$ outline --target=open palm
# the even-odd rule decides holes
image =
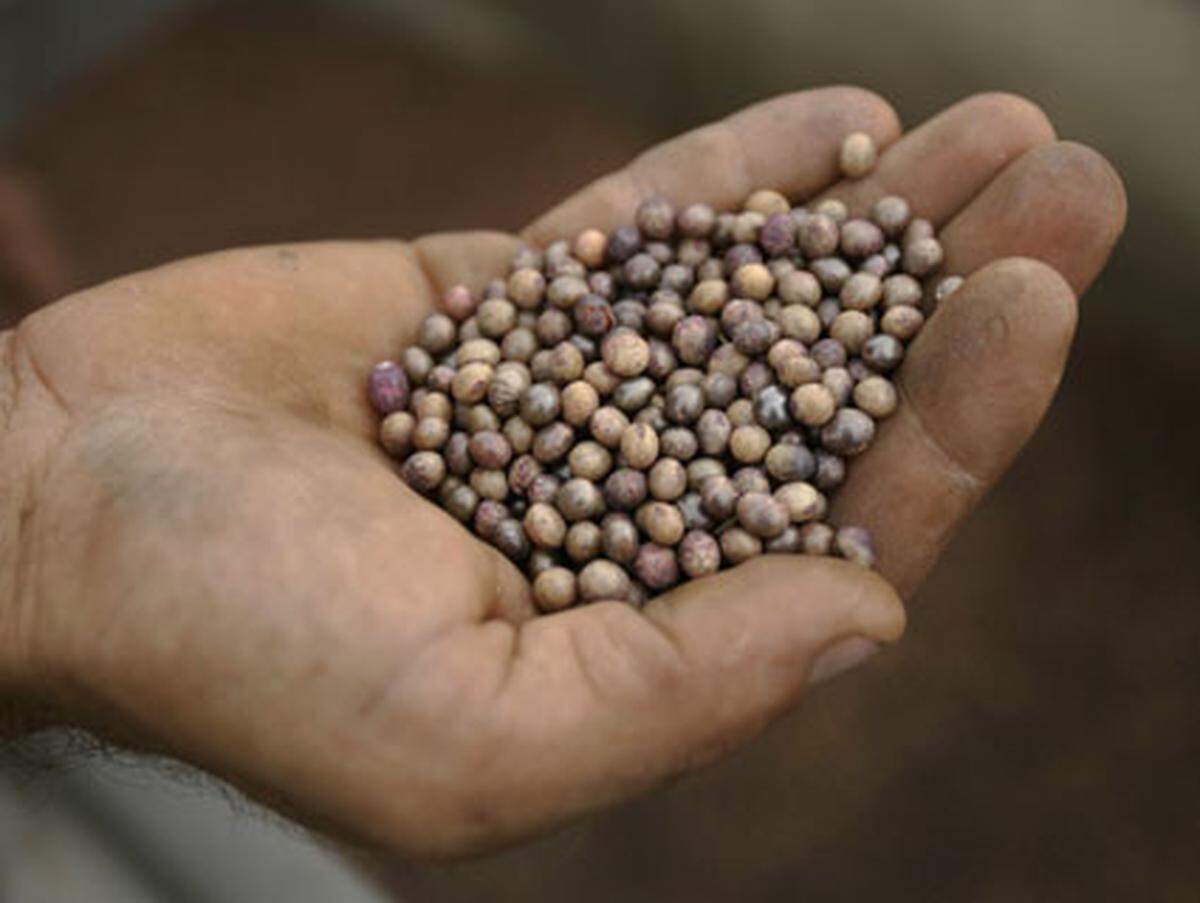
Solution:
[[[502,270],[521,238],[493,233],[438,234],[412,242],[335,243],[235,250],[124,278],[61,301],[23,322],[10,346],[19,393],[10,421],[24,495],[19,549],[8,668],[61,717],[126,743],[195,761],[306,820],[416,856],[459,855],[504,843],[637,792],[721,755],[793,705],[809,683],[844,667],[903,632],[903,606],[960,523],[1029,437],[1057,388],[1075,324],[1075,297],[1097,275],[1124,223],[1124,193],[1109,165],[1087,148],[1058,142],[1044,116],[1024,100],[996,95],[968,99],[905,136],[885,102],[859,89],[834,88],[781,97],[657,147],[549,212],[521,237],[535,243],[628,221],[638,200],[650,193],[731,208],[753,187],[774,187],[798,199],[829,192],[860,210],[883,193],[900,192],[944,230],[948,270],[972,275],[915,341],[899,380],[904,402],[838,494],[833,521],[868,525],[882,550],[881,576],[839,561],[774,555],[682,587],[639,610],[606,602],[534,619],[525,580],[503,557],[397,479],[394,465],[377,449],[363,382],[373,362],[398,353],[444,288],[462,281],[477,289]],[[836,145],[852,130],[869,131],[886,150],[870,179],[835,185]]]

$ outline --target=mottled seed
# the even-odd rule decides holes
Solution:
[[[779,383],[786,388],[794,388],[817,381],[821,378],[821,367],[814,358],[806,354],[789,356],[782,360],[775,370]]]
[[[623,378],[635,377],[645,370],[650,358],[650,350],[647,341],[631,329],[624,327],[617,327],[606,336],[601,346],[601,352],[605,365],[614,373]]]
[[[433,451],[418,451],[407,459],[402,467],[401,472],[403,478],[408,485],[418,492],[427,493],[433,492],[446,476],[446,468],[445,463],[441,455]]]
[[[832,394],[837,407],[844,406],[850,398],[855,383],[854,379],[845,367],[830,367],[822,373],[821,382]],[[811,424],[815,426],[821,424]]]
[[[872,539],[868,531],[858,527],[843,527],[837,531],[834,541],[834,545],[839,555],[848,560],[865,567],[873,567],[876,557]]]
[[[841,257],[826,257],[810,261],[809,269],[827,292],[837,293],[853,273],[850,267]]]
[[[755,416],[757,423],[768,430],[775,432],[786,429],[791,425],[792,421],[788,411],[789,401],[787,392],[778,385],[767,385],[756,393],[753,401]]]
[[[826,449],[838,455],[853,456],[861,453],[869,446],[874,436],[874,422],[867,414],[852,408],[843,408],[837,412],[831,421],[821,430],[821,441]]]
[[[457,401],[467,404],[474,404],[480,402],[486,397],[494,371],[490,364],[478,362],[466,364],[458,370],[451,384],[451,393]]]
[[[744,354],[751,357],[762,355],[780,337],[780,327],[774,322],[764,319],[755,319],[741,324],[732,331],[732,336],[735,347]]]
[[[371,404],[379,414],[384,416],[404,409],[408,406],[410,398],[410,386],[409,375],[400,365],[393,361],[383,361],[376,365],[371,372],[368,384],[368,393]]]
[[[767,253],[773,256],[782,255],[794,250],[796,238],[796,225],[790,214],[789,209],[785,209],[768,215],[759,235],[759,243]]]
[[[767,430],[757,425],[743,425],[734,429],[730,437],[729,448],[731,455],[739,462],[749,464],[761,462],[771,444],[770,435]]]
[[[761,390],[765,388],[773,382],[773,375],[769,366],[762,361],[754,360],[744,369],[738,379],[740,393],[748,398],[752,398]]]
[[[714,476],[706,479],[700,487],[701,502],[706,513],[717,522],[721,522],[733,516],[740,493],[734,485],[732,480],[725,476]]]
[[[924,325],[925,317],[918,308],[901,305],[886,310],[880,320],[880,328],[885,334],[890,335],[902,341],[907,341],[916,335]]]
[[[817,462],[817,471],[813,481],[816,487],[825,492],[831,492],[844,482],[846,473],[844,460],[839,456],[819,449],[815,454]]]
[[[631,590],[630,579],[623,568],[610,561],[599,559],[589,563],[580,571],[577,581],[579,599],[585,602],[626,600]]]
[[[727,472],[726,466],[720,459],[712,457],[696,458],[687,465],[689,491],[699,491],[706,479],[713,476],[725,476]]]
[[[661,265],[648,253],[637,253],[623,264],[622,274],[625,283],[635,289],[648,289],[658,284],[661,273]]]
[[[599,395],[603,398],[610,396],[621,383],[620,378],[613,374],[602,361],[596,361],[588,364],[584,371],[584,380],[595,388]]]
[[[560,413],[560,392],[554,385],[547,383],[537,383],[526,389],[522,396],[520,406],[520,414],[523,419],[532,426],[539,427],[549,423],[555,419]]]
[[[736,396],[737,390],[737,383],[735,377],[727,373],[717,372],[709,372],[700,383],[707,405],[716,408],[723,408],[730,404]]]
[[[779,481],[788,482],[809,479],[815,473],[816,465],[814,455],[805,445],[780,443],[773,446],[768,452],[764,460],[764,465],[771,477]]]
[[[509,509],[500,502],[484,499],[479,502],[475,510],[473,521],[473,528],[477,535],[491,542],[498,524],[510,517]]]
[[[469,442],[469,450],[471,457],[478,466],[490,469],[496,469],[506,467],[512,458],[513,452],[511,445],[502,433],[490,430],[485,430],[472,435]]]
[[[431,354],[438,355],[450,350],[454,343],[457,336],[457,328],[453,320],[444,313],[434,313],[427,316],[422,322],[418,332],[418,342],[420,346]]]
[[[711,353],[716,344],[716,332],[711,321],[699,315],[690,315],[680,320],[675,325],[672,332],[672,345],[681,361],[686,364],[693,365],[703,364]]]
[[[840,232],[837,222],[828,216],[819,213],[805,217],[798,225],[797,234],[797,244],[802,253],[809,259],[826,258],[837,250],[840,239]]]
[[[833,549],[834,530],[828,525],[824,523],[809,523],[801,527],[799,531],[800,535],[801,551],[806,554],[817,556],[828,556]]]
[[[604,555],[620,564],[631,565],[635,560],[640,544],[639,530],[630,516],[622,513],[612,513],[605,516],[601,523],[602,538]]]
[[[639,251],[642,246],[642,237],[636,226],[622,226],[613,231],[608,238],[608,259],[615,263],[623,263]]]
[[[538,430],[535,435],[532,446],[532,455],[543,463],[552,463],[560,460],[567,454],[574,442],[574,431],[566,424],[559,421],[547,425]]]
[[[720,536],[720,546],[725,561],[731,565],[736,565],[762,554],[763,549],[762,540],[740,527],[735,527],[723,531]]]
[[[595,518],[604,512],[605,505],[600,489],[593,483],[585,479],[573,478],[562,484],[555,496],[555,505],[567,520],[571,523]]]
[[[692,530],[685,535],[678,546],[677,558],[680,567],[687,576],[696,578],[715,573],[719,570],[721,562],[721,548],[717,541],[710,533],[700,530]]]
[[[652,543],[642,544],[635,561],[634,569],[639,579],[651,590],[665,590],[679,581],[679,566],[674,550]]]
[[[633,423],[625,430],[620,441],[620,447],[621,455],[629,466],[635,468],[643,470],[649,468],[659,456],[659,444],[657,432],[645,424]]]
[[[481,303],[475,317],[481,334],[490,338],[500,338],[516,327],[517,309],[513,303],[506,299],[489,299]]]
[[[498,523],[493,530],[490,540],[501,552],[514,561],[521,562],[529,557],[531,546],[520,521],[512,518],[506,518]]]
[[[824,496],[811,484],[801,481],[790,481],[779,487],[774,494],[774,498],[784,506],[792,523],[801,524],[824,517],[827,505]]]
[[[900,236],[908,224],[911,217],[911,210],[909,204],[902,198],[894,195],[881,198],[872,206],[871,213],[872,220],[877,224],[888,237],[893,238]]]
[[[443,447],[450,434],[450,423],[444,419],[432,417],[426,417],[418,420],[412,434],[411,440],[414,447],[423,451],[437,450]]]
[[[840,248],[847,257],[862,259],[881,252],[885,243],[885,238],[881,229],[871,221],[860,219],[851,219],[842,224],[840,228]]]
[[[849,178],[856,179],[864,177],[874,169],[878,156],[878,152],[873,138],[865,132],[854,132],[847,136],[842,143],[839,155],[839,166],[843,175]]]
[[[655,394],[657,387],[653,380],[643,376],[623,381],[617,387],[612,394],[612,403],[628,414],[636,413],[646,406]]]
[[[710,205],[697,203],[686,206],[678,214],[676,224],[679,232],[686,237],[696,239],[704,239],[709,237],[713,231],[716,220],[716,215]]]
[[[709,530],[713,525],[713,520],[704,509],[702,499],[699,493],[694,491],[689,491],[676,502],[684,521],[686,530]]]
[[[508,471],[508,481],[510,490],[517,495],[526,495],[533,484],[534,480],[543,473],[541,462],[537,461],[532,455],[522,454],[513,461]]]
[[[682,427],[672,427],[663,431],[660,435],[660,454],[669,457],[685,462],[693,458],[700,447],[694,430]]]
[[[943,263],[944,253],[942,246],[938,240],[933,238],[925,238],[906,244],[903,249],[902,266],[908,274],[918,277],[923,277],[933,272]]]
[[[844,309],[848,310],[865,311],[872,309],[880,302],[883,294],[883,285],[881,280],[875,275],[859,272],[850,277],[843,286],[839,296]]]
[[[748,493],[771,493],[771,482],[764,470],[756,466],[745,466],[738,469],[732,476],[733,485],[740,495]]]

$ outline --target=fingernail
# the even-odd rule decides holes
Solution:
[[[810,685],[820,684],[859,665],[879,651],[880,647],[876,642],[862,637],[854,636],[840,641],[822,652],[815,662],[810,678]]]

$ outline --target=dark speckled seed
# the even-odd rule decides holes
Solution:
[[[520,414],[523,420],[535,427],[542,426],[551,422],[557,417],[560,411],[560,393],[557,387],[548,383],[538,383],[531,386],[523,393],[520,406]]]
[[[533,479],[526,493],[527,500],[531,503],[546,502],[552,502],[563,482],[556,476],[549,473],[542,473]]]
[[[757,492],[744,494],[739,500],[736,508],[738,520],[742,527],[753,535],[766,539],[778,536],[789,526],[789,515],[785,506],[769,495]]]
[[[815,343],[810,349],[810,356],[824,369],[831,367],[841,367],[845,365],[847,360],[846,348],[836,339],[826,338]]]
[[[746,466],[740,468],[733,474],[732,481],[735,489],[741,494],[752,493],[768,494],[772,491],[769,479],[762,469],[756,466]]]
[[[653,380],[647,377],[639,377],[634,379],[624,380],[617,386],[612,396],[612,403],[618,408],[628,414],[633,414],[645,407],[655,393],[657,386]]]
[[[815,474],[816,462],[813,454],[805,445],[781,444],[774,445],[768,452],[764,464],[769,474],[777,480],[784,482],[790,482],[807,480]]]
[[[608,558],[621,564],[631,565],[636,558],[640,543],[639,531],[631,517],[622,513],[611,513],[604,517],[601,524],[603,551]]]
[[[834,540],[834,546],[841,557],[865,567],[871,567],[875,562],[876,556],[872,539],[868,531],[858,527],[843,527],[837,531]]]
[[[368,387],[370,401],[377,412],[383,416],[407,408],[410,395],[410,384],[408,375],[400,365],[393,361],[383,361],[376,365],[370,374]]]
[[[501,432],[490,430],[483,430],[473,435],[469,441],[469,449],[472,459],[481,467],[488,469],[497,469],[506,467],[512,457],[512,448],[508,441]]]
[[[707,404],[714,408],[724,408],[733,401],[737,393],[737,384],[736,379],[727,373],[715,372],[706,374],[701,384]]]
[[[664,590],[674,585],[679,580],[679,568],[674,550],[652,543],[646,543],[641,546],[635,561],[634,570],[640,580],[651,590]]]
[[[556,422],[547,425],[536,432],[532,449],[533,456],[543,463],[551,463],[561,460],[567,453],[574,442],[574,431],[566,423]]]
[[[884,373],[889,372],[899,365],[904,355],[904,345],[893,336],[885,334],[878,334],[867,340],[863,346],[861,353],[863,361],[873,370]]]
[[[664,413],[668,421],[672,423],[687,425],[695,422],[704,410],[704,396],[703,391],[698,384],[684,384],[675,386],[666,393]]]
[[[695,456],[698,450],[698,441],[695,433],[690,429],[683,427],[672,427],[663,431],[660,437],[660,455],[686,462]]]
[[[616,321],[616,317],[612,306],[604,299],[598,295],[589,293],[581,298],[575,305],[572,311],[576,329],[585,336],[596,337],[601,337],[613,327]]]
[[[470,438],[465,432],[455,432],[450,436],[442,450],[444,459],[449,472],[460,477],[466,476],[473,467],[472,459],[469,448]]]
[[[634,418],[634,423],[643,424],[648,426],[657,433],[662,431],[667,428],[668,424],[661,405],[655,403],[655,399],[652,399],[651,404],[639,411]]]
[[[446,476],[446,468],[445,463],[441,455],[433,451],[420,451],[408,457],[401,469],[401,474],[406,483],[416,491],[424,493],[434,492]]]
[[[773,383],[774,377],[770,367],[764,362],[756,360],[749,364],[739,377],[739,387],[744,396],[752,398],[760,391]]]
[[[819,449],[815,454],[817,467],[813,482],[815,486],[825,492],[829,492],[837,488],[844,482],[846,473],[844,460],[838,456]]]
[[[715,521],[719,523],[733,516],[740,494],[730,478],[722,476],[715,476],[706,479],[700,488],[700,496],[704,511]]]
[[[866,258],[881,251],[885,243],[885,238],[881,229],[869,220],[853,219],[841,224],[841,249],[845,255],[855,258]]]
[[[532,455],[524,454],[514,460],[508,470],[508,477],[510,490],[517,495],[525,495],[529,490],[535,479],[542,474],[542,465]]]
[[[772,321],[764,319],[757,319],[745,322],[735,327],[732,336],[733,343],[738,350],[747,355],[754,356],[764,354],[779,337],[780,333],[779,327]]]
[[[850,266],[841,257],[827,257],[810,261],[809,269],[827,292],[837,293],[852,274]]]
[[[716,345],[716,332],[712,322],[700,315],[691,315],[682,319],[674,326],[672,334],[672,345],[681,361],[692,366],[704,364]]]
[[[685,528],[689,530],[710,529],[713,525],[712,519],[704,509],[702,499],[699,493],[694,491],[687,493],[675,502],[683,517]]]
[[[798,224],[797,233],[797,243],[804,256],[811,259],[827,257],[836,251],[840,238],[840,234],[837,223],[829,217],[821,214],[810,214],[802,218]]]
[[[492,538],[499,523],[511,517],[509,510],[503,503],[491,500],[483,499],[476,507],[473,520],[473,526],[475,533],[489,542]]]
[[[676,223],[679,233],[689,238],[702,239],[709,237],[712,233],[716,222],[716,215],[712,207],[706,204],[699,203],[686,206],[678,214]]]
[[[763,258],[761,253],[755,245],[746,243],[740,243],[732,246],[725,253],[723,259],[723,270],[725,275],[731,275],[743,266],[762,263]]]
[[[795,249],[796,237],[796,224],[790,213],[774,213],[769,216],[760,232],[759,243],[768,254],[774,257],[786,254]]]
[[[600,489],[593,483],[587,480],[577,478],[566,481],[555,496],[555,505],[567,520],[572,523],[592,519],[603,513],[605,506]]]
[[[661,273],[661,268],[658,262],[647,253],[638,253],[627,260],[623,266],[623,274],[626,284],[636,289],[649,289],[658,283]]]
[[[674,208],[669,201],[660,196],[652,196],[640,202],[635,212],[634,221],[640,232],[650,240],[662,241],[670,238],[674,232],[676,215]]]
[[[641,471],[630,468],[620,468],[609,475],[604,484],[603,494],[608,507],[617,511],[632,511],[647,498],[647,482],[645,474]]]
[[[754,398],[754,411],[757,422],[762,426],[771,431],[780,431],[788,428],[792,422],[788,411],[789,399],[788,393],[776,385],[768,385],[757,392]]]
[[[824,556],[829,555],[832,551],[834,536],[834,530],[828,525],[824,523],[808,523],[799,528],[801,551],[806,555]]]
[[[659,339],[650,339],[649,344],[650,354],[646,369],[647,375],[659,382],[665,381],[678,367],[678,361],[670,345]]]
[[[663,288],[671,290],[683,295],[689,294],[695,282],[695,273],[691,267],[676,263],[665,266],[662,271],[660,279],[660,284]]]
[[[651,302],[647,309],[644,324],[646,330],[650,333],[664,339],[671,337],[674,327],[686,316],[682,304],[670,299],[658,299]]]
[[[612,305],[611,311],[614,317],[614,323],[609,326],[618,325],[631,329],[638,333],[643,331],[647,307],[643,302],[633,298],[623,298]],[[601,337],[600,333],[595,337]]]
[[[490,540],[501,552],[514,561],[521,562],[529,557],[531,546],[521,522],[509,517],[496,525]]]
[[[874,421],[867,415],[853,408],[842,408],[821,431],[821,441],[826,449],[838,455],[851,456],[859,454],[869,446],[874,436],[875,428]]]
[[[721,549],[716,539],[708,531],[693,529],[684,536],[678,547],[678,559],[681,570],[690,577],[696,578],[715,573],[721,568]]]
[[[642,237],[640,231],[634,226],[622,226],[613,231],[609,237],[607,252],[609,260],[615,263],[623,263],[640,251],[642,246]]]
[[[696,424],[695,433],[700,450],[706,455],[715,456],[725,454],[733,428],[728,416],[724,411],[710,408],[702,413]]]

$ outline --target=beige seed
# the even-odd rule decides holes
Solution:
[[[479,362],[468,364],[460,368],[454,376],[451,386],[451,393],[456,401],[466,404],[475,404],[485,399],[494,372],[493,367],[486,363]]]
[[[636,518],[638,525],[653,542],[669,547],[677,544],[683,537],[685,530],[685,523],[682,514],[674,504],[660,501],[651,501],[641,506],[637,511]]]
[[[631,581],[624,569],[610,561],[599,559],[588,563],[578,575],[578,593],[581,600],[585,602],[605,601],[626,601],[631,590]]]
[[[390,454],[396,457],[404,457],[412,447],[412,438],[416,423],[416,419],[411,413],[403,411],[397,411],[388,415],[380,424],[380,441],[385,450]]]
[[[874,140],[871,136],[863,132],[853,132],[845,138],[841,147],[839,157],[839,164],[842,174],[849,178],[856,179],[864,177],[873,170],[877,161],[878,153]]]
[[[880,321],[880,327],[883,332],[902,341],[908,341],[920,331],[924,324],[925,318],[922,312],[915,307],[900,305],[891,308],[886,311]]]
[[[533,583],[533,596],[535,604],[542,612],[554,612],[570,607],[577,599],[577,586],[576,575],[565,567],[551,567],[538,574]]]
[[[890,416],[896,409],[898,401],[896,388],[890,380],[879,376],[871,376],[859,382],[852,391],[855,404],[858,408],[876,419],[881,419]]]
[[[659,456],[659,444],[658,435],[652,427],[644,423],[633,423],[624,430],[620,442],[620,451],[629,467],[643,470],[649,468]]]
[[[754,425],[743,425],[736,428],[731,435],[729,445],[730,452],[737,461],[744,464],[754,464],[762,461],[771,445],[771,437],[769,432],[760,426]]]
[[[849,310],[838,314],[829,328],[830,337],[840,342],[850,354],[857,354],[865,343],[874,333],[874,322],[871,317],[861,311]]]
[[[575,427],[582,427],[599,407],[599,394],[592,385],[582,380],[577,380],[564,387],[560,397],[561,415],[564,421]]]
[[[828,422],[834,415],[837,409],[837,402],[832,392],[823,384],[816,382],[810,382],[795,388],[790,399],[789,408],[793,418],[808,427],[819,427]]]
[[[526,533],[532,543],[540,548],[553,549],[560,548],[565,540],[567,525],[561,514],[551,505],[544,503],[536,503],[530,506],[522,522]]]
[[[743,211],[756,213],[764,217],[769,217],[774,214],[781,213],[787,214],[790,210],[790,203],[784,195],[777,191],[769,189],[760,189],[751,193],[744,203]]]
[[[599,269],[604,263],[607,250],[608,240],[604,232],[593,228],[589,228],[580,233],[576,238],[573,247],[574,256],[589,269]]]
[[[788,511],[790,522],[800,524],[816,520],[824,516],[827,506],[826,499],[817,489],[807,482],[797,481],[785,484],[775,491],[774,498],[785,506]]]
[[[775,281],[768,268],[762,264],[752,263],[743,265],[734,271],[730,283],[730,287],[736,297],[761,301],[769,297],[774,288]]]

